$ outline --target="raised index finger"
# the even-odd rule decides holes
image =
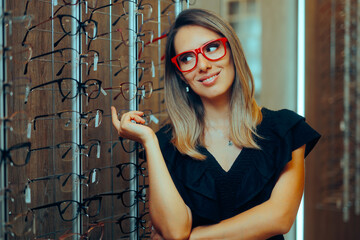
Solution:
[[[118,130],[120,127],[120,122],[117,115],[117,111],[115,107],[113,106],[111,106],[111,114],[113,126]]]

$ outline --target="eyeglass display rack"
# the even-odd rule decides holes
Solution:
[[[146,161],[140,145],[130,141],[119,139],[111,123],[110,106],[115,106],[120,113],[124,110],[142,110],[149,112],[147,124],[157,131],[166,121],[166,111],[163,101],[163,81],[164,69],[163,58],[165,41],[161,40],[177,14],[190,4],[186,1],[174,0],[0,0],[1,19],[0,44],[2,56],[1,60],[0,123],[1,154],[0,175],[0,239],[57,239],[64,237],[79,239],[85,236],[95,239],[135,239],[148,238],[150,233],[148,219]]]

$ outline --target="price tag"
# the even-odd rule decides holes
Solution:
[[[95,121],[95,127],[98,127],[99,125],[99,111],[96,112]]]
[[[31,190],[28,184],[25,188],[25,202],[28,204],[32,203],[31,202]]]
[[[155,78],[155,66],[153,61],[151,61],[151,65],[152,77]]]
[[[12,22],[11,18],[8,22],[8,24],[9,28],[8,26],[9,32],[10,37],[12,34]],[[11,55],[10,60],[12,60],[12,56]]]
[[[96,158],[100,158],[100,144],[98,144],[97,147],[97,153]]]
[[[30,94],[30,87],[28,86],[26,86],[25,91],[25,97],[24,102],[27,103],[29,94]]]
[[[91,183],[95,183],[96,181],[96,171],[93,171],[92,178],[91,179]]]
[[[94,66],[93,70],[96,71],[97,71],[98,58],[98,54],[96,53],[95,52],[94,59]]]
[[[158,124],[159,123],[159,119],[157,118],[152,114],[150,116],[150,122],[155,122],[153,123]]]
[[[105,97],[107,94],[105,90],[101,87],[100,90]]]
[[[32,124],[30,123],[28,123],[27,128],[27,138],[30,139],[31,137],[31,130]]]

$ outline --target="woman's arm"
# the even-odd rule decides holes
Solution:
[[[190,236],[190,240],[201,239],[261,239],[266,239],[276,235],[288,233],[295,219],[302,196],[304,187],[304,159],[305,145],[292,152],[292,160],[286,165],[277,182],[273,190],[269,200],[247,211],[214,225],[198,227],[193,230]]]
[[[146,121],[141,116],[143,112],[134,111],[123,114],[120,122],[118,119],[116,109],[111,106],[112,120],[113,124],[120,136],[139,142],[145,147],[149,179],[149,207],[152,224],[159,233],[166,239],[188,239],[191,231],[192,220],[191,217],[191,213],[178,192],[169,173],[159,146],[158,140],[153,130],[146,126],[142,125]]]

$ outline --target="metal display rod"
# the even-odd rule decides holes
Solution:
[[[137,15],[136,10],[137,4],[137,0],[133,1],[129,1],[129,29],[134,29],[135,31],[129,31],[129,82],[135,84],[137,87],[137,71],[136,67],[137,51],[136,43],[137,37],[136,33],[138,29],[137,26],[137,19],[136,21]],[[133,180],[129,182],[129,189],[134,190],[130,197],[134,200],[135,196],[134,192],[138,192],[138,178],[134,178]],[[129,162],[136,164],[138,164],[137,151],[130,153]],[[138,207],[136,203],[135,205],[131,207],[129,212],[131,217],[132,216],[138,217],[139,213],[138,212]],[[137,98],[135,98],[129,102],[129,110],[138,110],[137,102]],[[138,229],[130,234],[130,239],[134,239],[134,240],[138,238]],[[137,228],[136,223],[136,219],[135,221],[134,217],[130,223],[132,229]],[[130,175],[136,175],[136,167],[130,167]]]
[[[350,133],[350,71],[350,23],[351,19],[350,8],[350,0],[345,0],[345,18],[344,22],[345,28],[344,45],[344,84],[344,100],[343,104],[344,104],[343,126],[341,126],[344,133],[343,145],[344,149],[341,165],[343,170],[343,221],[348,223],[349,219],[349,209],[351,204],[350,199]]]
[[[355,167],[356,165],[355,172],[355,211],[356,215],[360,215],[360,123],[360,98],[358,97],[356,99],[356,146],[356,162]],[[357,26],[357,41],[356,46],[357,52],[356,54],[357,58],[356,62],[357,66],[356,67],[357,71],[356,78],[356,96],[359,96],[360,96],[360,36],[359,38],[360,32],[360,24],[358,21]],[[358,0],[357,3],[357,12],[360,13],[360,0]]]
[[[0,223],[5,223],[7,219],[6,202],[5,204],[6,199],[5,195],[1,197],[1,191],[5,188],[6,184],[6,161],[0,161]],[[4,12],[5,6],[2,0],[0,2],[0,17],[1,21],[0,28],[0,46],[2,47],[6,45],[5,39],[4,22],[5,24]],[[6,118],[6,109],[5,98],[6,100],[5,92],[1,90],[0,93],[0,118]],[[6,78],[5,67],[5,63],[3,55],[0,58],[0,75],[1,87],[3,90],[3,84]],[[0,130],[0,149],[5,149],[6,143],[5,145],[6,139],[5,132],[4,121],[1,121]],[[5,229],[0,225],[0,240],[5,234]]]

